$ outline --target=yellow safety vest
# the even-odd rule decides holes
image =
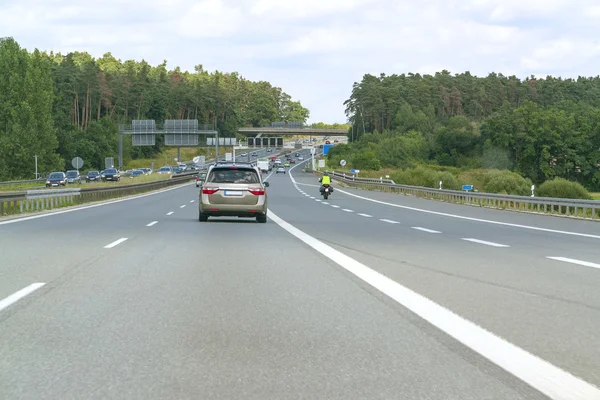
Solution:
[[[323,176],[322,180],[322,184],[331,184],[331,180],[329,176]]]

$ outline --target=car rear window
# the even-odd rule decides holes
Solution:
[[[51,173],[49,177],[49,178],[54,179],[58,179],[63,177],[63,174],[61,173]]]
[[[235,169],[223,169],[221,168],[212,170],[206,182],[219,183],[260,183],[259,177],[256,171],[252,169],[245,168]]]
[[[104,173],[114,174],[118,171],[115,169],[108,169],[104,171],[106,172]]]

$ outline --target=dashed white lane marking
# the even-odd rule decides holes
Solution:
[[[329,205],[329,203],[324,201],[323,200],[322,204],[327,205]]]
[[[592,268],[600,269],[600,264],[598,264],[590,262],[578,260],[564,257],[545,257],[553,260],[560,261],[575,264]]]
[[[355,211],[348,209],[342,209],[343,211],[351,213]]]
[[[426,228],[420,227],[412,227],[412,229],[413,229],[429,233],[440,233],[442,232]]]
[[[186,207],[186,205],[181,205],[180,208],[182,208]]]
[[[399,224],[400,222],[395,221],[387,219],[380,219],[380,221],[392,224]]]
[[[357,215],[369,218],[372,218],[372,216],[367,214],[362,213],[358,213]]]
[[[122,243],[128,239],[129,238],[121,238],[105,246],[104,247],[104,248],[109,249],[114,247]]]
[[[195,200],[190,200],[190,203],[194,203]]]
[[[600,400],[600,389],[532,354],[451,311],[416,292],[415,292],[300,230],[268,210],[270,219],[291,234],[321,254],[399,303],[436,327],[471,349],[541,392],[553,400]]]
[[[331,207],[336,208],[340,208],[340,206],[338,205],[331,205]]]
[[[165,215],[169,216],[173,214],[175,212],[172,211],[170,212],[169,212]]]
[[[23,298],[30,294],[41,287],[45,285],[45,283],[34,283],[16,292],[1,300],[0,301],[0,311],[8,307]]]
[[[310,196],[310,199],[315,199],[315,197],[314,196]]]
[[[472,238],[462,238],[462,240],[471,242],[485,245],[495,247],[511,247],[508,245],[500,244],[498,243],[481,240]]]
[[[154,221],[150,223],[145,226],[150,227],[158,223],[158,221]]]
[[[319,202],[323,202],[322,201],[321,199],[315,199],[315,201]]]

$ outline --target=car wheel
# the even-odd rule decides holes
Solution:
[[[260,223],[266,223],[267,221],[267,215],[265,214],[261,214],[256,217],[257,222]]]
[[[208,215],[204,214],[203,213],[199,211],[199,219],[198,217],[199,222],[204,222],[208,221]]]

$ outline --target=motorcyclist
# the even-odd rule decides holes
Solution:
[[[320,177],[319,182],[321,182],[320,192],[323,193],[325,188],[324,185],[329,185],[330,191],[331,192],[333,192],[333,189],[331,185],[331,179],[326,171],[321,178]]]

